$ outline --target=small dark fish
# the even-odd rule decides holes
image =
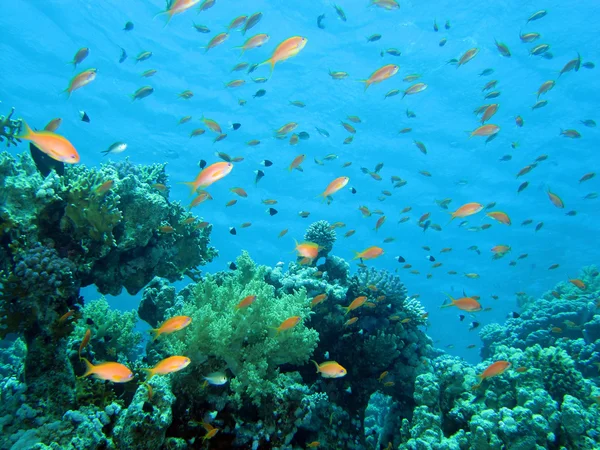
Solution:
[[[459,316],[458,316],[460,321],[462,322],[465,318],[465,315],[461,314],[459,314]]]
[[[475,329],[479,327],[479,322],[474,321],[470,324],[469,331],[470,331]]]
[[[199,165],[200,169],[204,169],[206,167],[207,163],[207,161],[206,161],[202,159],[201,159],[199,163]]]
[[[544,59],[550,60],[553,59],[553,54],[550,52],[546,52],[541,55]]]
[[[64,175],[64,163],[61,162],[52,158],[42,151],[32,143],[29,143],[30,153],[38,170],[43,177],[48,176],[53,169],[60,176]]]
[[[446,38],[442,38],[439,42],[439,44],[437,44],[441,47],[445,46],[446,42],[447,44],[447,40]]]
[[[375,170],[374,171],[375,173],[379,173],[379,171],[383,168],[384,164],[384,163],[381,162],[379,163],[375,166]]]
[[[448,19],[445,23],[445,29],[447,29],[447,30],[451,28],[450,22]]]
[[[302,140],[308,140],[310,137],[309,133],[304,131],[298,133],[298,137]]]
[[[244,25],[242,32],[243,36],[249,30],[255,26],[262,19],[262,15],[261,11],[256,13],[252,14],[248,19]]]
[[[500,159],[500,161],[510,161],[512,158],[512,156],[508,154],[503,156]]]
[[[232,235],[237,235],[237,231],[236,231],[235,227],[230,227],[229,229],[229,233]]]
[[[416,114],[414,112],[407,109],[406,112],[406,116],[409,118],[416,118]]]
[[[201,33],[210,33],[211,31],[209,28],[203,25],[200,25],[193,23],[193,28],[197,31]]]
[[[405,258],[404,258],[401,256],[397,256],[396,259],[399,263],[403,263],[406,262]]]
[[[582,68],[583,67],[587,69],[593,69],[595,68],[595,64],[592,62],[586,62],[582,64]]]
[[[259,89],[253,96],[254,98],[258,97],[262,97],[266,94],[266,90],[262,89]]]
[[[588,119],[586,120],[581,120],[581,123],[585,125],[586,127],[590,127],[592,128],[596,127],[596,123],[594,120]]]
[[[325,19],[325,14],[321,14],[317,19],[317,25],[319,29],[325,29],[325,25],[323,23],[324,17]]]
[[[427,254],[426,259],[431,262],[435,262],[435,257],[430,255],[428,255]]]
[[[93,325],[94,323],[94,322],[91,318],[87,318],[86,320],[86,324],[89,325]]]
[[[125,50],[126,49],[121,48],[121,55],[119,59],[119,63],[123,63],[127,58],[127,54]]]
[[[345,13],[342,8],[337,5],[334,5],[334,7],[336,11],[337,14],[343,22],[346,22],[347,20]]]
[[[432,221],[428,220],[424,223],[423,222],[422,229],[423,227],[423,232],[424,232],[428,229],[431,224],[431,222]]]
[[[125,31],[130,31],[134,29],[134,25],[131,21],[127,21],[123,29]]]
[[[255,180],[255,184],[257,184],[265,175],[265,173],[261,170],[257,170],[253,172],[256,174]]]
[[[234,130],[238,130],[241,126],[241,124],[239,123],[233,123],[231,127]]]
[[[508,318],[519,318],[520,316],[520,314],[516,312],[510,312],[507,317]]]
[[[273,216],[277,214],[279,212],[274,208],[270,208],[266,211],[271,215],[269,216]]]
[[[228,268],[231,270],[237,270],[237,264],[236,266],[235,262],[229,262],[228,264]]]
[[[351,187],[350,190],[352,194],[356,194],[357,192],[357,190],[353,187]]]
[[[367,42],[375,42],[381,39],[382,36],[379,34],[374,34],[368,37],[367,38]]]
[[[522,191],[528,187],[529,183],[527,180],[520,185],[518,189],[518,193],[522,192]]]
[[[545,10],[540,10],[531,15],[527,21],[528,24],[530,21],[534,21],[542,18],[546,16],[547,15],[547,11]]]
[[[542,226],[543,228],[544,223],[542,222],[541,222],[536,225],[535,230],[536,232],[540,230],[541,230]]]
[[[488,76],[495,72],[493,68],[486,68],[488,69],[484,69],[479,75],[480,76]]]
[[[434,20],[433,27],[434,32],[438,32],[439,30],[439,28],[437,24],[436,20]]]
[[[255,64],[250,65],[247,71],[247,74],[250,74],[254,72],[259,66],[259,64],[257,63],[253,63]]]
[[[266,167],[269,167],[273,165],[273,162],[269,160],[264,160],[260,163]]]

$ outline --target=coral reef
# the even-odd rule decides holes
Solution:
[[[13,107],[10,112],[7,116],[1,115],[0,118],[0,142],[6,141],[6,146],[10,148],[10,145],[16,145],[21,140],[16,138],[20,131],[22,121],[19,119],[12,119],[12,115],[15,113],[15,108]]]

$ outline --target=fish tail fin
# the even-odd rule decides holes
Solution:
[[[454,298],[448,294],[444,292],[445,295],[450,299],[450,303],[448,304],[445,303],[440,306],[440,308],[445,308],[449,307],[454,306],[455,302]]]
[[[25,121],[26,120],[21,120],[22,125],[22,129],[20,135],[14,137],[17,139],[29,139],[31,136],[33,132],[32,130]]]
[[[179,184],[184,184],[188,186],[190,189],[190,196],[192,196],[195,192],[197,189],[197,185],[196,187],[195,182],[182,182]]]
[[[365,83],[364,91],[366,91],[371,84],[371,82],[367,79],[360,79],[362,80],[357,80],[358,82]]]
[[[146,382],[148,382],[155,374],[154,369],[150,368],[150,369],[147,368],[141,369],[146,373],[147,377],[145,381]]]
[[[92,374],[94,369],[94,365],[88,360],[84,357],[82,357],[81,360],[83,360],[86,366],[86,370],[84,374],[80,376],[76,377],[79,378],[81,378],[80,379],[88,376]]]
[[[315,364],[315,366],[317,370],[316,374],[317,373],[319,373],[319,367],[318,363],[314,360],[311,359],[310,361]]]

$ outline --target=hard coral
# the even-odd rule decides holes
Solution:
[[[315,243],[319,245],[319,250],[318,257],[326,257],[332,249],[336,239],[336,232],[326,220],[320,220],[311,224],[305,233],[304,238],[305,241]]]

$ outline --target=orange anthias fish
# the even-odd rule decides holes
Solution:
[[[258,48],[267,43],[270,37],[268,34],[258,34],[247,39],[243,45],[235,48],[241,50],[240,58],[244,53],[244,52],[251,49]]]
[[[80,161],[79,155],[73,145],[64,137],[49,131],[33,131],[23,120],[23,125],[25,130],[24,134],[18,136],[15,138],[28,140],[32,142],[44,153],[53,159],[68,164],[74,164]]]
[[[283,321],[277,328],[273,328],[277,330],[277,334],[278,334],[283,331],[288,330],[294,327],[301,321],[301,317],[299,316],[293,316]]]
[[[311,304],[311,308],[323,302],[327,299],[327,294],[319,294],[312,299]]]
[[[53,119],[44,127],[44,131],[54,132],[58,129],[62,122],[62,118],[57,118]]]
[[[381,247],[373,246],[366,249],[361,252],[355,252],[355,255],[353,259],[362,259],[367,260],[374,259],[384,254],[384,250]]]
[[[152,368],[143,369],[147,374],[146,382],[150,380],[153,376],[158,375],[164,375],[182,370],[188,366],[191,362],[190,358],[183,356],[172,356],[162,360]]]
[[[451,212],[451,216],[450,222],[455,218],[462,218],[470,216],[475,214],[479,212],[483,209],[483,205],[475,202],[471,202],[463,205],[453,212]]]
[[[294,159],[288,168],[288,171],[292,171],[300,166],[305,159],[305,154],[301,154],[294,158]]]
[[[111,381],[117,383],[124,383],[133,380],[133,374],[131,370],[122,364],[114,362],[106,362],[96,365],[94,365],[85,358],[80,358],[86,363],[86,372],[78,378],[83,378],[92,375],[97,378],[102,380]]]
[[[212,38],[209,42],[205,48],[205,54],[209,50],[218,46],[222,44],[228,39],[229,35],[229,34],[225,32],[221,32]]]
[[[393,64],[389,64],[380,68],[373,72],[369,78],[365,80],[358,80],[365,83],[365,92],[371,84],[376,84],[381,82],[395,75],[399,71],[399,66]]]
[[[341,307],[346,310],[345,314],[358,308],[364,305],[367,300],[367,296],[359,296],[352,301],[350,305],[346,307]]]
[[[509,216],[505,213],[500,211],[496,211],[492,212],[486,213],[487,216],[492,218],[503,224],[511,226],[511,220]]]
[[[313,360],[310,360],[316,365],[317,373],[321,374],[323,378],[339,378],[343,377],[347,374],[347,370],[335,361],[327,361],[320,364]]]
[[[324,192],[320,194],[324,199],[334,194],[347,185],[349,181],[349,177],[343,176],[335,179],[329,184]]]
[[[295,36],[285,40],[277,46],[271,57],[258,65],[270,64],[270,70],[272,75],[276,63],[281,62],[297,55],[305,46],[307,42],[307,38],[299,36]]]
[[[192,318],[188,316],[176,316],[166,320],[159,328],[149,330],[153,335],[153,340],[155,340],[160,336],[164,334],[170,334],[176,331],[181,330],[186,327],[192,322]]]
[[[236,311],[241,309],[246,308],[253,304],[256,299],[256,295],[248,295],[238,303],[235,307]]]
[[[317,258],[319,250],[320,249],[318,244],[310,242],[305,242],[299,243],[295,241],[296,245],[294,250],[298,252],[299,257],[307,258],[313,260]]]
[[[445,308],[455,306],[461,310],[469,312],[477,312],[482,310],[480,303],[472,297],[465,297],[457,299],[456,300],[448,294],[444,294],[448,296],[451,301],[451,304],[442,305],[441,308]]]
[[[577,287],[583,290],[586,290],[587,286],[586,285],[582,280],[578,279],[569,279],[569,283],[570,282]]]
[[[155,17],[166,13],[168,17],[165,25],[168,24],[171,19],[174,15],[182,13],[199,3],[200,0],[174,0],[168,9],[159,13]]]
[[[73,77],[68,86],[64,91],[68,93],[68,97],[70,97],[71,93],[76,90],[92,82],[96,77],[97,69],[93,68],[92,69],[88,69],[84,71]]]
[[[233,164],[226,162],[218,162],[204,168],[193,182],[186,182],[182,183],[189,186],[191,190],[190,195],[194,194],[199,189],[205,188],[228,175],[233,168]]]
[[[502,361],[497,361],[488,366],[482,373],[478,375],[480,382],[472,387],[472,389],[476,389],[480,386],[482,381],[489,378],[503,374],[507,370],[511,367],[511,362],[500,360]]]
[[[469,138],[476,136],[480,136],[487,137],[495,134],[499,132],[500,131],[500,127],[496,125],[492,124],[487,124],[481,126],[477,128],[470,134]]]
[[[88,328],[85,333],[84,337],[80,345],[78,353],[80,361],[82,359],[81,354],[81,353],[85,347],[86,347],[89,342],[91,338],[91,330]]]
[[[476,56],[479,51],[479,49],[477,48],[473,48],[468,50],[462,55],[457,64],[457,68],[465,64],[471,60]]]

